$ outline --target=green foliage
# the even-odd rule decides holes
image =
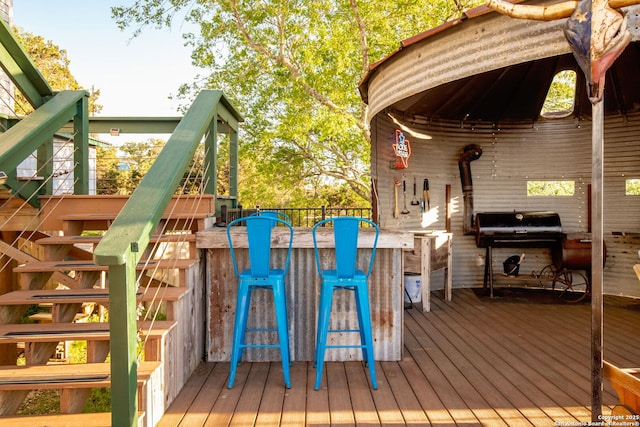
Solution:
[[[576,84],[576,72],[572,70],[564,70],[558,73],[557,73],[553,80],[542,108],[541,115],[546,116],[553,115],[553,113],[560,114],[564,113],[567,114],[572,112],[574,107]]]
[[[370,139],[367,110],[358,93],[358,83],[371,64],[396,50],[400,41],[460,15],[464,9],[482,3],[474,0],[460,1],[362,1],[338,2],[334,0],[264,0],[260,1],[224,0],[213,2],[206,0],[137,0],[130,6],[112,8],[113,16],[121,28],[136,27],[135,36],[146,26],[163,27],[185,20],[196,25],[199,33],[184,34],[186,42],[192,49],[192,62],[207,72],[206,76],[182,86],[180,96],[187,101],[204,88],[222,89],[245,116],[240,141],[240,201],[244,206],[260,205],[283,206],[329,204],[336,200],[355,206],[368,204],[370,197]]]
[[[625,195],[640,195],[640,179],[627,179],[625,183]]]
[[[116,148],[112,146],[106,146],[98,145],[96,148],[96,190],[97,194],[126,194],[127,182],[127,172],[120,169],[120,162]]]
[[[575,181],[527,181],[527,196],[573,196],[575,193]]]
[[[69,70],[70,61],[67,56],[67,51],[59,47],[49,40],[45,40],[42,36],[38,36],[22,30],[18,28],[14,28],[14,34],[17,40],[18,40],[43,76],[54,91],[69,90],[80,90],[82,89]],[[100,95],[100,90],[91,89],[90,93],[89,104],[89,114],[99,113],[102,109],[102,105],[98,104],[98,99]],[[21,114],[27,114],[33,110],[24,97],[19,92],[16,96],[16,103],[15,110]]]

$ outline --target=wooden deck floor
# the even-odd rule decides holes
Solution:
[[[412,309],[405,310],[404,358],[397,362],[377,362],[378,390],[370,390],[367,371],[361,362],[327,363],[323,387],[318,391],[313,390],[314,369],[311,363],[296,362],[292,366],[292,389],[284,389],[279,363],[242,363],[239,368],[234,389],[226,389],[229,363],[202,363],[161,420],[160,426],[270,426],[337,425],[532,426],[574,425],[591,420],[590,347],[590,304],[550,304],[538,298],[514,302],[509,298],[499,296],[490,301],[479,297],[470,289],[454,290],[453,302],[445,302],[437,292],[432,299],[432,312],[425,313]],[[640,366],[640,301],[605,297],[604,359],[620,367]],[[617,397],[605,379],[604,404],[611,406],[617,404]],[[609,415],[611,410],[605,406],[602,414]]]

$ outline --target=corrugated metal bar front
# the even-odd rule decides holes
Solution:
[[[402,248],[378,248],[369,287],[372,313],[375,359],[385,361],[400,360],[402,356],[403,316]],[[317,273],[313,248],[293,248],[289,274],[286,280],[291,356],[294,361],[311,361],[314,357],[318,300],[320,281]],[[232,266],[228,249],[208,249],[208,273],[209,325],[207,361],[229,361],[235,313],[237,281]],[[253,296],[249,322],[251,326],[264,328],[269,325],[275,327],[275,318],[272,295],[266,291],[256,291]],[[355,328],[357,321],[354,302],[351,295],[341,295],[335,293],[331,324],[337,327]],[[245,349],[243,360],[254,361],[280,361],[279,349]],[[326,355],[326,361],[351,360],[361,360],[362,355],[360,349],[329,349]],[[247,341],[259,343],[277,342],[277,333],[247,334]],[[360,342],[357,334],[348,334],[354,337],[333,336],[332,340],[342,340],[340,344]],[[275,249],[276,262],[284,264],[285,250]],[[362,262],[367,255],[368,250],[362,249],[358,252]],[[246,250],[238,252],[240,265],[246,255]]]

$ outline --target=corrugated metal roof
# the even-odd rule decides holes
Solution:
[[[453,20],[403,41],[400,48],[384,59],[375,63],[361,81],[359,88],[363,99],[369,103],[369,87],[387,67],[397,61],[406,61],[407,55],[413,55],[412,72],[418,72],[421,55],[426,54],[423,71],[428,72],[429,64],[436,58],[428,58],[430,50],[419,52],[420,46],[444,42],[445,39],[471,33],[478,38],[457,46],[458,54],[474,62],[482,58],[477,55],[497,55],[495,59],[496,68],[443,83],[386,106],[408,115],[432,119],[477,120],[495,122],[510,120],[534,120],[538,118],[549,87],[556,73],[570,68],[583,76],[572,54],[565,52],[531,61],[524,55],[521,63],[515,58],[505,58],[501,52],[492,52],[487,43],[495,43],[497,37],[504,37],[504,43],[511,43],[518,46],[518,50],[541,49],[536,43],[547,43],[541,38],[536,41],[529,41],[525,29],[533,24],[529,21],[510,18],[510,28],[490,36],[486,32],[499,15],[484,5],[468,12],[460,18]],[[605,114],[625,114],[640,110],[640,87],[636,79],[636,70],[640,68],[640,47],[637,42],[632,42],[609,70],[606,79]],[[578,117],[591,117],[591,107],[585,87],[584,77],[578,77],[574,114]],[[631,8],[626,12],[630,17],[630,29],[637,33],[637,26],[632,23],[639,21],[637,9]],[[473,25],[477,32],[468,31],[469,25]],[[560,31],[557,26],[546,31]],[[501,61],[510,65],[500,68]],[[479,20],[483,16],[491,21]]]

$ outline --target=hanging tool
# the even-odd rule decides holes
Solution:
[[[413,190],[413,198],[411,202],[411,205],[416,206],[420,204],[416,197],[417,197],[417,189],[416,178],[414,175]]]
[[[400,212],[403,214],[409,214],[410,212],[407,207],[406,202],[406,181],[403,179],[402,183],[403,187],[403,210]]]
[[[398,196],[398,187],[400,184],[398,179],[394,177],[394,208],[393,215],[394,219],[399,217]]]
[[[430,210],[430,204],[429,185],[429,180],[425,178],[423,182],[423,201],[426,201],[427,207],[427,211]]]

